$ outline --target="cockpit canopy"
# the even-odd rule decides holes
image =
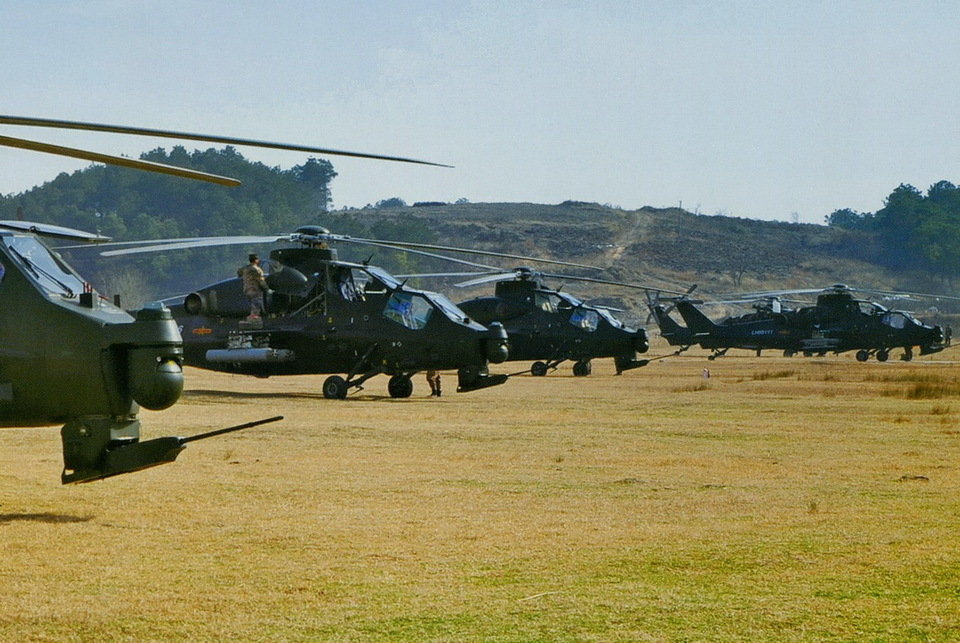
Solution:
[[[24,274],[43,291],[51,295],[59,295],[72,299],[89,287],[65,262],[36,238],[30,235],[2,234],[0,239],[14,260],[22,266]]]
[[[587,308],[579,307],[573,310],[569,319],[569,323],[574,326],[589,332],[593,332],[597,330],[600,317],[597,311]]]
[[[885,311],[880,322],[889,327],[895,329],[903,329],[912,326],[920,326],[924,325],[906,311]]]
[[[412,330],[421,330],[426,326],[434,310],[429,301],[421,296],[406,292],[399,291],[393,293],[388,300],[383,313],[386,318],[396,322]]]

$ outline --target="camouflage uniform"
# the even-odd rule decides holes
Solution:
[[[263,271],[256,262],[252,262],[240,268],[237,272],[238,277],[242,278],[243,284],[243,293],[249,299],[250,305],[250,317],[260,317],[264,310],[264,292],[268,290]]]
[[[439,371],[433,370],[426,370],[426,378],[431,390],[431,396],[441,396],[441,379]]]

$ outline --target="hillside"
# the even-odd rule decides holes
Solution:
[[[569,202],[555,206],[524,203],[486,203],[358,210],[330,213],[322,221],[335,232],[340,220],[354,227],[358,219],[374,229],[386,221],[420,221],[433,231],[436,243],[573,261],[607,268],[603,274],[541,266],[542,270],[683,288],[695,283],[703,293],[824,286],[838,282],[865,287],[945,292],[944,285],[922,274],[893,272],[868,261],[875,247],[870,233],[817,225],[771,222],[715,216],[700,216],[678,209],[643,208],[632,212],[593,204]],[[627,310],[626,316],[636,321],[646,316],[643,292],[570,284],[564,287],[582,297]],[[395,271],[388,254],[374,258]],[[515,268],[516,261],[502,260],[495,265]],[[446,269],[453,271],[462,269],[451,263]],[[369,256],[367,249],[352,254]]]

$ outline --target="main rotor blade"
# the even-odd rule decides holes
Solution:
[[[3,220],[0,223],[0,228],[22,231],[54,238],[78,241],[84,241],[92,243],[109,241],[110,238],[95,234],[71,228],[55,225],[25,221]]]
[[[825,288],[807,288],[805,289],[792,289],[772,291],[754,291],[734,293],[728,293],[716,295],[718,299],[761,299],[786,295],[820,294],[824,292]]]
[[[447,252],[456,252],[494,257],[553,264],[595,270],[604,270],[599,267],[563,261],[545,259],[541,258],[488,251],[422,243],[389,241],[389,245],[405,248],[419,248],[429,250],[435,250]],[[377,240],[344,236],[339,240],[359,242],[385,243]]]
[[[391,242],[379,242],[367,240],[362,240],[350,237],[336,238],[336,240],[383,248],[395,251],[420,255],[460,264],[488,270],[499,270],[499,268],[478,263],[420,250],[398,246]]]
[[[202,247],[271,243],[290,240],[290,235],[272,236],[243,236],[214,238],[204,237],[169,242],[150,245],[133,248],[106,251],[99,253],[105,257],[168,251]]]
[[[510,272],[491,275],[487,275],[466,281],[453,284],[457,287],[464,288],[488,283],[512,280],[517,278],[516,272]]]
[[[627,312],[623,309],[596,303],[585,302],[587,306],[608,311],[620,313]]]
[[[687,293],[671,290],[644,284],[639,284],[609,280],[548,273],[539,273],[546,277],[567,280],[571,280],[610,285],[648,291],[656,291],[669,294],[682,295]]]
[[[915,297],[931,299],[960,300],[960,297],[951,296],[928,293],[923,293],[903,291],[889,291],[864,289],[861,291],[888,297],[899,298],[908,298]]]
[[[304,152],[325,155],[333,155],[410,163],[440,167],[454,167],[449,165],[410,158],[323,148],[302,145],[223,136],[126,126],[62,120],[0,115],[0,124],[56,128],[151,136],[256,147]]]
[[[205,181],[226,186],[233,187],[240,185],[240,181],[232,178],[159,163],[109,155],[73,148],[6,136],[0,136],[0,145],[42,152],[62,156],[166,174],[179,177]]]
[[[113,246],[130,245],[140,243],[146,243],[150,244],[131,248],[102,251],[101,256],[107,257],[179,250],[202,247],[210,247],[234,245],[248,245],[286,241],[291,242],[296,242],[301,239],[299,234],[288,234],[284,235],[260,236],[210,237],[202,237],[178,239],[125,242],[117,242],[109,245]],[[337,239],[338,235],[321,235],[317,238],[322,238],[354,241],[362,245],[374,246],[396,251],[421,255],[450,261],[486,270],[499,270],[494,267],[414,249],[394,247],[386,243],[356,240],[351,238]]]
[[[168,239],[134,240],[128,241],[113,241],[105,243],[99,243],[97,248],[112,248],[124,246],[144,246],[144,244],[154,245],[158,245],[179,242],[188,240],[192,241],[207,240],[219,240],[225,238],[221,236],[219,237],[174,238]],[[85,248],[91,247],[87,245],[58,245],[56,250],[69,250]]]
[[[394,274],[393,276],[399,279],[435,278],[462,277],[473,276],[485,273],[471,272],[442,272],[440,273],[422,273],[400,274]]]

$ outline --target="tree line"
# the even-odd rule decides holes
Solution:
[[[925,194],[912,185],[901,184],[884,200],[884,207],[872,213],[862,213],[848,208],[836,210],[826,217],[827,224],[833,227],[870,232],[876,243],[876,250],[872,259],[882,265],[898,269],[919,269],[929,271],[942,278],[951,279],[960,271],[960,188],[944,179],[932,185]]]

